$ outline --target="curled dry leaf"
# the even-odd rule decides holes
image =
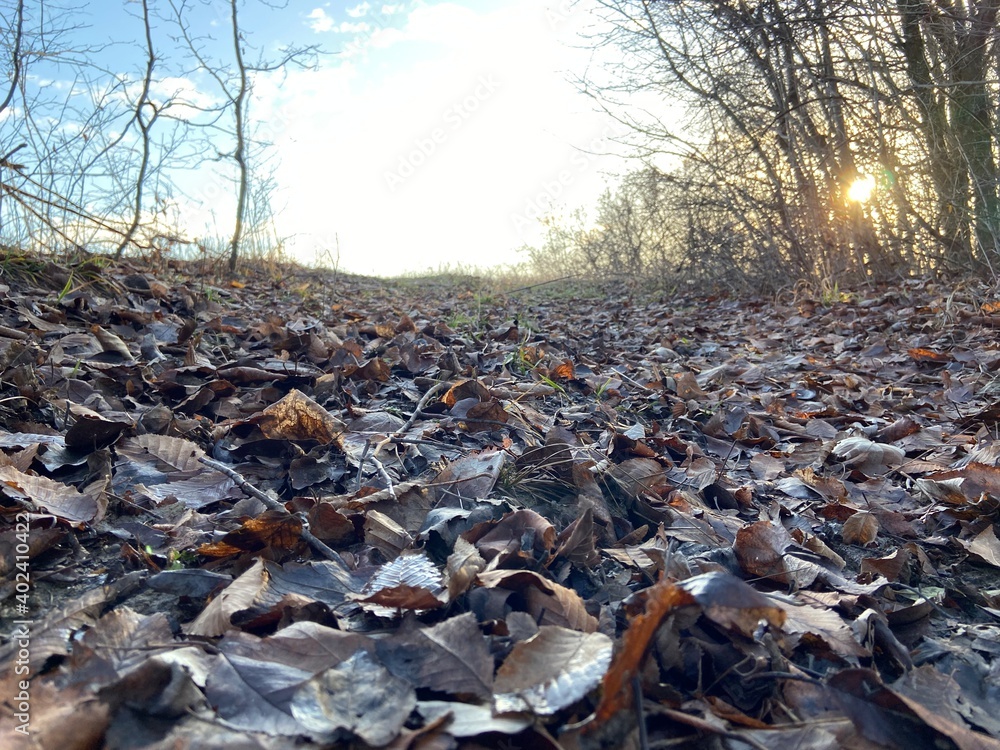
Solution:
[[[485,588],[501,588],[519,592],[524,599],[526,611],[534,616],[540,625],[555,625],[585,632],[594,632],[597,628],[597,619],[588,613],[581,597],[573,590],[551,581],[532,571],[493,570],[478,574],[477,581]]]
[[[258,425],[265,437],[292,441],[313,440],[325,445],[333,442],[343,433],[345,428],[343,424],[315,401],[298,390],[294,389],[284,397],[268,407],[249,421]]]
[[[490,400],[492,396],[488,388],[479,381],[470,379],[461,381],[453,386],[442,396],[441,401],[450,408],[454,407],[457,403],[463,400],[470,399],[481,402],[485,402]]]
[[[823,558],[838,571],[843,570],[846,566],[846,561],[832,549],[817,535],[805,533],[798,529],[794,529],[791,533],[792,538],[806,549]]]
[[[833,448],[833,454],[839,457],[865,474],[874,475],[885,473],[888,469],[902,463],[905,459],[905,452],[898,447],[882,443],[877,443],[859,436],[852,436],[839,441]]]
[[[700,386],[694,374],[686,371],[676,374],[674,377],[676,388],[677,396],[682,399],[697,399],[704,398],[707,394]]]
[[[68,448],[93,451],[114,444],[125,430],[131,427],[132,423],[122,420],[110,420],[98,414],[85,414],[77,416],[75,421],[65,435],[65,443]]]
[[[24,473],[11,466],[0,466],[0,490],[10,496],[28,500],[41,509],[72,525],[81,525],[92,522],[97,519],[101,507],[95,498],[63,483],[47,478]]]
[[[793,543],[791,536],[781,525],[765,520],[743,526],[737,533],[733,548],[741,567],[748,576],[768,578],[783,583],[791,582],[789,567],[786,563],[786,551]]]
[[[543,559],[550,554],[555,544],[556,532],[552,523],[533,510],[521,509],[507,514],[482,536],[475,540],[477,548],[485,560],[490,561],[500,558],[494,565],[502,564],[512,557],[518,557],[526,559]]]
[[[648,458],[633,458],[614,465],[608,471],[608,475],[616,481],[623,493],[629,497],[634,498],[647,494],[658,495],[668,485],[665,470],[659,462]]]
[[[688,592],[703,610],[705,615],[722,627],[736,630],[749,637],[755,632],[761,620],[766,621],[771,627],[780,628],[785,620],[785,612],[770,599],[743,581],[728,573],[712,572],[692,577],[680,583],[679,587]]]
[[[864,558],[861,562],[861,573],[873,577],[882,576],[892,583],[900,580],[910,561],[912,556],[911,552],[904,546],[899,548],[889,555],[878,558]]]
[[[992,524],[988,526],[971,541],[958,540],[968,552],[990,565],[1000,568],[1000,541],[997,537]]]
[[[498,713],[527,711],[542,715],[551,715],[581,699],[601,682],[611,662],[613,647],[612,640],[602,633],[583,633],[559,627],[543,626],[535,636],[516,644],[497,672],[494,688],[494,706]]]
[[[558,545],[555,555],[564,557],[574,564],[582,566],[593,566],[599,564],[600,558],[595,547],[594,532],[594,513],[592,507],[586,507],[582,515],[573,521],[567,528],[562,531],[557,539]]]
[[[477,575],[486,568],[486,563],[475,546],[461,537],[458,537],[455,542],[453,551],[447,559],[445,574],[449,596],[452,600],[468,590]]]
[[[875,515],[867,511],[859,511],[847,519],[844,523],[842,531],[843,541],[847,544],[866,546],[873,543],[877,538],[880,526],[878,520]]]
[[[367,543],[380,550],[389,558],[398,557],[402,551],[410,547],[413,540],[407,531],[390,517],[376,510],[372,509],[367,512],[364,527],[364,538]]]
[[[128,346],[120,337],[96,324],[91,326],[91,333],[93,333],[103,352],[117,353],[127,360],[132,360],[132,355]]]
[[[184,632],[193,636],[219,636],[232,627],[230,619],[235,612],[248,608],[265,585],[264,568],[263,562],[258,559],[252,566],[229,585],[206,607],[196,619],[183,627]]]

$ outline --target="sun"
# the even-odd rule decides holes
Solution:
[[[858,178],[852,183],[847,192],[847,199],[852,202],[861,203],[865,203],[870,199],[875,188],[875,181],[874,177],[867,175]]]

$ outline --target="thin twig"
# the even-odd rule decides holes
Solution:
[[[411,428],[431,398],[441,390],[448,386],[447,382],[442,381],[437,383],[426,391],[417,404],[412,414],[405,424],[391,435],[376,448],[376,455],[379,447],[383,444],[404,436],[407,431]]]
[[[220,472],[236,482],[238,487],[246,494],[259,500],[270,510],[294,516],[301,523],[301,530],[300,535],[315,552],[327,559],[338,563],[349,569],[348,565],[338,553],[313,535],[309,529],[308,521],[304,513],[291,514],[283,504],[252,485],[237,472],[227,465],[202,455],[198,460],[210,468]]]
[[[508,295],[523,291],[529,290],[538,287],[556,283],[581,276],[581,273],[577,273],[533,284],[517,288],[506,292]]]
[[[395,500],[396,496],[391,478],[384,466],[378,459],[378,455],[384,446],[405,437],[405,433],[410,429],[422,413],[423,409],[433,396],[449,384],[443,381],[437,383],[426,391],[418,402],[413,412],[407,421],[399,428],[374,445],[369,458],[370,441],[366,441],[366,445],[359,463],[357,485],[359,490],[361,486],[363,466],[366,460],[371,460],[379,474],[386,483],[391,497]]]
[[[636,708],[639,737],[639,745],[642,750],[649,750],[649,744],[645,717],[643,707],[643,696],[641,684],[638,674],[632,674],[633,701]]]
[[[379,474],[386,483],[388,492],[392,499],[396,500],[396,495],[391,478],[381,461],[373,455],[370,459]]]

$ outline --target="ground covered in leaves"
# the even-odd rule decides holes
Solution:
[[[1000,748],[1000,543],[995,532],[1000,500],[1000,301],[982,285],[917,282],[825,296],[803,290],[767,300],[639,295],[559,284],[496,294],[474,279],[382,281],[290,268],[212,284],[192,268],[110,268],[89,258],[72,264],[7,265],[0,289],[0,702],[0,744],[5,748],[583,748]]]

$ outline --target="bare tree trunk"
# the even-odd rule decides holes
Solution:
[[[20,83],[22,60],[21,46],[23,37],[24,13],[24,0],[19,0],[15,13],[13,47],[11,53],[11,79],[8,91],[0,105],[0,113],[8,108]],[[26,144],[22,144],[3,157],[0,169],[11,166],[8,160],[16,150],[22,148]],[[0,209],[0,230],[3,226],[3,213]],[[0,201],[5,191],[0,189]]]
[[[149,168],[151,147],[150,131],[158,116],[158,110],[149,97],[151,83],[156,59],[153,45],[148,0],[142,0],[142,17],[144,26],[147,57],[142,89],[135,105],[134,121],[140,132],[142,151],[135,186],[132,220],[115,252],[115,260],[120,259],[127,246],[131,244],[142,220],[142,211],[145,185]],[[149,107],[153,113],[148,120],[145,119],[144,107]]]
[[[998,195],[998,172],[994,157],[995,137],[991,127],[992,113],[995,103],[991,101],[987,88],[986,81],[992,37],[995,33],[1000,0],[985,0],[968,4],[968,16],[964,21],[952,77],[957,87],[953,96],[952,122],[970,177],[974,210],[974,231],[980,261],[993,265],[1000,249],[1000,199]]]
[[[238,85],[234,103],[236,145],[233,156],[239,168],[239,179],[234,231],[230,244],[229,271],[234,272],[237,266],[247,209],[249,170],[248,172],[245,124],[245,112],[248,83],[247,69],[242,55],[242,41],[237,12],[237,0],[230,0],[233,42],[238,75]]]
[[[950,128],[945,97],[937,91],[927,56],[921,22],[931,11],[927,0],[897,0],[902,34],[902,49],[914,96],[920,106],[922,131],[930,158],[929,173],[938,198],[938,216],[943,237],[950,243],[949,254],[969,257],[970,253],[967,211],[968,195],[966,172],[958,157]]]

